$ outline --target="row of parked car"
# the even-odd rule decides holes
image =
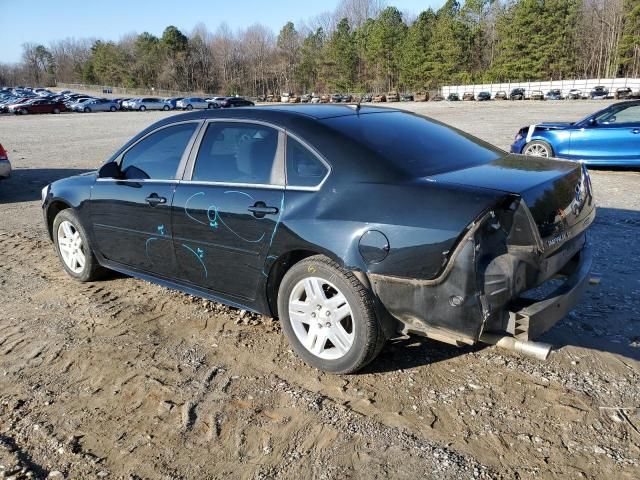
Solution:
[[[112,99],[95,97],[87,94],[77,93],[67,90],[58,93],[42,88],[16,87],[12,88],[0,88],[0,113],[28,114],[45,113],[56,114],[67,111],[88,113],[92,112],[130,110],[134,111],[161,110],[165,111],[179,109],[184,110],[203,109],[226,108],[255,105],[252,101],[239,97],[214,97],[210,98],[190,97],[156,98],[152,97],[132,98],[118,98]]]
[[[561,89],[552,89],[545,93],[540,90],[532,90],[528,92],[523,88],[514,88],[508,95],[506,91],[497,91],[494,96],[488,91],[479,92],[477,96],[472,92],[464,92],[461,98],[459,93],[450,93],[445,100],[452,101],[457,101],[461,100],[466,101],[485,101],[493,99],[498,100],[561,100],[565,99],[569,100],[590,99],[623,99],[640,98],[640,91],[635,92],[629,87],[622,87],[618,88],[612,93],[604,86],[596,86],[587,94],[578,89],[572,89],[565,96]]]
[[[397,91],[393,91],[388,93],[372,94],[367,93],[360,96],[348,94],[342,94],[338,93],[330,94],[318,94],[314,93],[308,94],[298,95],[286,92],[279,95],[270,94],[268,95],[258,96],[258,101],[265,102],[296,103],[340,103],[363,102],[387,102],[410,101],[425,101],[429,99],[429,92],[407,93],[399,94]]]

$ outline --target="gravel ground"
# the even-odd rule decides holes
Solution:
[[[0,117],[0,141],[7,149],[15,169],[13,177],[0,185],[0,478],[120,478],[125,479],[298,478],[567,478],[636,479],[640,477],[640,203],[638,171],[593,171],[592,176],[599,208],[591,233],[600,284],[590,286],[581,304],[542,339],[558,346],[548,362],[531,361],[491,347],[457,348],[416,337],[389,342],[378,359],[362,374],[347,376],[327,375],[305,366],[288,347],[277,321],[181,294],[138,280],[117,275],[101,282],[80,284],[66,277],[41,229],[40,188],[49,181],[93,168],[130,137],[167,113],[142,112]],[[518,127],[545,120],[576,120],[605,105],[602,101],[397,104],[439,119],[507,149]]]

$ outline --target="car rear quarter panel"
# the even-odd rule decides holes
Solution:
[[[485,211],[493,206],[502,195],[486,190],[476,191],[462,187],[443,186],[436,183],[425,183],[391,185],[358,183],[347,186],[328,186],[320,192],[287,191],[283,219],[283,226],[270,253],[276,255],[300,248],[306,248],[324,253],[348,269],[378,274],[416,279],[433,279],[443,270],[449,254],[469,224]],[[366,262],[360,252],[359,244],[363,234],[373,230],[380,232],[388,238],[389,250],[385,259],[378,262]]]

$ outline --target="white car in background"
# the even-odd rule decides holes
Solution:
[[[148,98],[141,98],[133,99],[128,101],[126,107],[129,110],[136,110],[140,111],[151,110],[170,110],[170,106],[162,99],[158,98],[146,97]]]
[[[8,158],[7,152],[0,143],[0,179],[8,178],[11,174],[11,164]]]
[[[214,104],[209,102],[202,98],[198,97],[189,97],[181,100],[176,103],[176,108],[185,110],[200,109],[204,109],[215,108]]]

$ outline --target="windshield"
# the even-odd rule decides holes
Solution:
[[[415,177],[423,177],[447,171],[455,170],[489,162],[506,155],[503,151],[463,132],[431,119],[403,112],[389,112],[372,114],[350,115],[325,119],[326,124],[377,153],[380,157]]]

